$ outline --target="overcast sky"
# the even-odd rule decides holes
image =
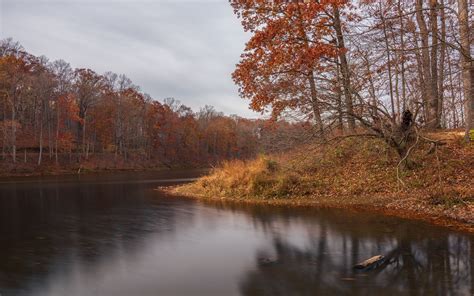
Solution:
[[[35,55],[46,55],[50,60],[63,59],[75,67],[90,68],[99,73],[110,71],[126,75],[145,92],[160,100],[166,97],[173,97],[197,111],[199,107],[208,104],[227,114],[236,114],[248,117],[258,117],[259,115],[249,110],[247,102],[238,96],[237,89],[231,79],[231,74],[248,38],[226,0],[0,0],[0,28],[1,38],[11,37],[22,44],[26,50]]]

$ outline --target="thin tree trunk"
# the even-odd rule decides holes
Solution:
[[[342,80],[343,84],[343,90],[345,98],[345,104],[347,115],[348,113],[347,119],[349,130],[353,132],[355,129],[355,119],[353,116],[354,112],[353,107],[353,103],[351,86],[350,77],[350,72],[348,63],[345,51],[344,36],[343,35],[339,9],[335,4],[334,7],[334,28],[336,32],[337,38],[337,45],[339,53],[338,54],[341,67]]]
[[[87,141],[86,147],[85,158],[88,159],[90,146],[89,141]]]
[[[404,55],[402,55],[401,60],[401,69],[402,91],[402,108],[404,112],[407,108],[406,103],[407,98],[406,97],[406,88],[405,67],[405,59]],[[400,18],[399,17],[400,23],[400,43],[402,52],[405,52],[405,41],[404,37],[405,31],[404,23],[402,13],[401,5],[401,1],[399,0],[398,3],[397,7]]]
[[[55,161],[57,165],[58,163],[58,147],[59,135],[60,117],[59,105],[59,101],[58,99],[56,106],[56,130],[55,147]]]
[[[84,116],[82,128],[82,154],[85,154],[85,150],[86,146],[85,148],[86,136],[86,113]]]
[[[426,97],[423,98],[426,118],[426,124],[428,128],[437,128],[436,113],[433,114],[432,106],[435,101],[437,107],[437,97],[435,97],[434,89],[432,87],[431,62],[429,48],[429,36],[428,31],[425,20],[423,14],[423,0],[416,0],[416,17],[418,25],[420,29],[421,43],[422,43],[421,52],[421,58],[423,74],[423,88],[425,89],[425,93]]]
[[[340,73],[339,65],[336,65],[336,96],[337,103],[336,101],[337,106],[338,126],[341,133],[343,133],[344,129],[343,111],[342,100],[341,80]]]
[[[392,116],[392,120],[394,121],[397,116],[395,110],[395,106],[393,92],[393,82],[392,75],[391,58],[389,44],[389,40],[386,27],[385,19],[383,15],[381,4],[381,2],[379,2],[380,6],[380,14],[382,22],[382,26],[383,30],[385,44],[387,59],[387,65],[389,80],[389,90],[391,106]]]
[[[38,161],[38,165],[41,165],[42,158],[43,142],[43,111],[41,111],[40,121],[39,123],[40,127],[39,140],[39,152]]]
[[[433,96],[434,100],[430,102],[430,111],[434,119],[434,128],[440,128],[440,120],[439,99],[438,76],[438,50],[439,44],[438,37],[438,5],[437,0],[430,0],[430,15],[431,39],[431,76],[431,87],[433,91]]]
[[[425,123],[426,122],[428,122],[429,115],[426,100],[427,96],[428,98],[426,83],[424,77],[423,64],[421,55],[418,50],[415,52],[417,71],[418,72],[419,86],[421,90],[422,102],[422,109]],[[417,32],[413,32],[413,36],[415,44],[417,48],[420,46],[418,41]]]
[[[51,126],[51,122],[50,117],[51,117],[49,108],[48,107],[47,117],[48,135],[48,155],[50,160],[52,159],[53,155],[53,150],[52,137]]]
[[[449,72],[450,89],[451,97],[452,110],[453,122],[453,128],[457,128],[459,125],[457,118],[456,101],[456,94],[454,86],[453,76],[452,67],[450,56],[451,55],[447,55],[448,68]]]
[[[317,91],[316,87],[314,74],[311,68],[308,74],[308,80],[310,88],[311,104],[316,125],[321,137],[325,138],[324,137],[324,126],[322,121],[320,108],[319,101],[317,95]],[[302,11],[298,10],[299,14],[299,19],[298,25],[300,37],[304,40],[305,47],[309,49],[309,45],[306,39],[306,32],[302,22],[301,21],[301,12]]]
[[[314,75],[312,71],[311,71],[308,78],[310,86],[311,98],[311,102],[315,121],[317,125],[317,127],[321,137],[324,138],[324,127],[321,115],[319,103],[317,96],[317,92],[315,83],[314,79]]]
[[[441,122],[446,125],[445,120],[444,102],[444,94],[445,86],[444,88],[445,74],[445,68],[446,46],[446,21],[444,4],[444,0],[440,0],[440,18],[441,22],[440,51],[440,58],[438,80],[437,84],[438,86],[438,117],[440,121],[440,125],[441,127]]]
[[[474,67],[470,50],[470,44],[468,10],[468,5],[467,0],[458,0],[459,29],[460,33],[461,57],[461,63],[463,87],[464,99],[465,119],[466,141],[474,140],[474,135],[469,136],[471,132],[474,133]]]
[[[5,147],[7,144],[7,127],[4,123],[3,127],[2,132],[3,130],[2,150],[2,160],[5,160]],[[4,102],[3,115],[3,120],[5,124],[6,118],[6,111],[7,105],[7,101],[5,98]]]
[[[16,163],[16,120],[16,116],[15,99],[16,101],[15,94],[12,101],[12,109],[11,107],[12,115],[12,120],[11,125],[12,133],[11,137],[12,147],[12,155],[13,163]]]

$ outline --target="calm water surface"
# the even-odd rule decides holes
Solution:
[[[8,180],[0,183],[0,296],[16,295],[225,295],[474,295],[474,237],[421,223],[373,215],[365,215],[333,210],[302,210],[204,203],[168,197],[153,189],[159,186],[185,181],[200,172],[129,173],[112,175]],[[377,254],[384,254],[389,260],[377,269],[369,271],[355,271],[353,264]]]

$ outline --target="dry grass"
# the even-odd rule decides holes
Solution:
[[[310,145],[299,148],[293,152],[280,155],[262,156],[252,161],[231,161],[212,171],[209,175],[199,179],[196,183],[186,186],[184,190],[191,190],[201,195],[212,196],[269,199],[335,195],[359,195],[363,193],[383,192],[388,182],[390,187],[397,185],[394,170],[389,168],[396,163],[394,156],[386,149],[384,144],[376,140],[348,139],[341,142],[323,147]],[[373,184],[367,187],[367,183]]]
[[[427,135],[433,138],[445,141],[446,145],[441,146],[434,153],[428,154],[429,144],[420,144],[411,156],[416,165],[413,170],[403,171],[401,175],[404,185],[397,180],[396,168],[398,161],[397,155],[380,140],[363,138],[349,138],[324,146],[308,145],[280,155],[262,156],[252,161],[233,161],[224,163],[220,168],[215,169],[207,176],[200,178],[197,182],[176,188],[177,193],[208,198],[220,198],[232,200],[279,201],[325,205],[342,207],[347,206],[375,206],[388,209],[412,211],[435,217],[446,217],[470,224],[474,223],[474,145],[463,143],[461,134],[450,132]]]
[[[277,162],[262,156],[255,160],[251,161],[240,161],[240,160],[224,162],[220,168],[215,169],[207,176],[200,178],[196,183],[189,185],[189,188],[193,188],[207,195],[228,196],[238,195],[242,197],[261,197],[263,198],[272,192],[277,193],[278,181],[278,177],[281,173],[281,169]]]

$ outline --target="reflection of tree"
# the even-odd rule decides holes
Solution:
[[[272,246],[260,250],[256,259],[255,269],[249,270],[242,279],[240,287],[242,295],[392,295],[396,294],[407,295],[470,295],[473,288],[473,256],[474,240],[471,236],[450,232],[446,230],[419,224],[414,227],[412,222],[378,216],[357,218],[349,213],[344,216],[331,215],[330,211],[316,211],[314,215],[298,213],[299,217],[294,217],[294,221],[300,219],[301,224],[308,229],[305,247],[293,245],[291,240],[285,238],[285,233],[270,231],[280,224],[278,216],[265,211],[246,208],[244,212],[251,211],[254,224],[262,214],[261,227],[268,230],[273,239]],[[384,254],[387,259],[383,265],[373,270],[360,272],[353,269],[354,264],[375,254]],[[272,257],[272,264],[261,264],[259,259],[266,256]],[[287,225],[289,217],[285,216],[282,223]],[[341,224],[341,218],[347,221]]]
[[[274,240],[275,256],[275,263],[270,265],[264,265],[258,264],[257,270],[249,272],[244,279],[241,286],[241,291],[243,295],[319,295],[315,292],[323,291],[329,295],[336,295],[340,294],[343,288],[336,285],[324,287],[318,279],[322,279],[324,271],[322,267],[319,263],[324,252],[324,249],[313,252],[304,251],[296,249],[277,238]]]
[[[446,252],[439,248],[447,240],[441,241],[430,239],[429,246],[416,244],[402,239],[394,250],[389,253],[389,257],[385,264],[375,270],[359,273],[353,270],[351,266],[346,266],[341,262],[347,262],[347,257],[351,257],[351,250],[338,255],[331,255],[326,252],[326,243],[324,237],[316,244],[304,249],[297,248],[277,237],[274,239],[273,250],[263,250],[259,253],[258,257],[273,253],[273,264],[259,264],[257,259],[256,269],[248,272],[241,283],[241,291],[243,295],[341,295],[345,294],[356,295],[390,295],[398,293],[410,295],[469,295],[470,266],[459,264],[461,260],[469,264],[468,241],[460,241],[456,244],[450,244]],[[463,249],[461,253],[454,252],[459,248]],[[453,265],[450,260],[459,262]],[[452,266],[457,266],[456,270],[452,270]]]
[[[0,263],[0,292],[16,294],[22,289],[26,289],[29,284],[39,284],[52,273],[61,270],[65,271],[72,261],[82,261],[94,265],[121,252],[139,253],[147,233],[173,233],[177,222],[189,224],[190,215],[180,215],[173,206],[162,206],[155,201],[156,195],[151,189],[157,184],[122,184],[114,182],[110,183],[81,183],[76,181],[69,183],[48,182],[43,184],[30,183],[2,185],[0,192],[0,252],[2,259]],[[148,193],[152,194],[151,199]]]
[[[436,295],[471,295],[474,290],[474,237],[412,222],[381,216],[330,210],[302,210],[244,205],[215,204],[214,207],[223,209],[223,215],[205,215],[206,231],[219,227],[222,216],[229,218],[233,212],[254,227],[253,231],[269,239],[269,244],[261,247],[255,257],[255,264],[240,277],[240,290],[243,295]],[[151,237],[146,233],[158,233],[159,240],[167,233],[174,233],[178,225],[191,226],[195,208],[189,200],[157,199],[147,196],[147,183],[131,184],[95,184],[87,183],[81,184],[10,185],[0,190],[0,255],[0,292],[18,294],[20,289],[32,284],[42,285],[52,273],[71,272],[67,269],[72,260],[85,262],[84,266],[94,268],[126,254],[133,257],[143,251],[144,241]],[[375,270],[359,272],[353,269],[353,265],[377,253],[387,256],[385,264]],[[222,253],[228,250],[215,250]]]

